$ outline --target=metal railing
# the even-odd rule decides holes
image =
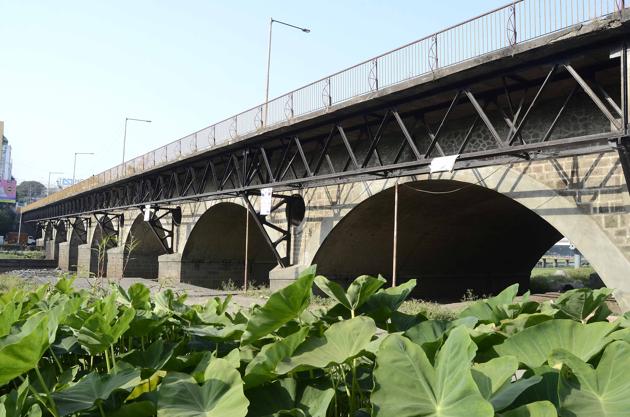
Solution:
[[[53,200],[58,200],[163,165],[188,157],[194,154],[237,141],[260,130],[291,122],[295,118],[326,109],[354,98],[379,91],[411,79],[503,49],[595,19],[621,13],[625,7],[624,0],[518,0],[498,8],[333,74],[238,114],[124,163],[92,177],[38,202],[37,206],[42,206]],[[267,126],[263,124],[265,108],[267,112]]]

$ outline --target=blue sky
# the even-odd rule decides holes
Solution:
[[[151,150],[264,101],[268,27],[270,17],[310,28],[309,34],[274,25],[270,97],[275,96],[448,26],[504,4],[507,0],[391,1],[223,1],[78,1],[0,0],[0,120],[5,120],[5,134],[13,145],[14,176],[20,181],[34,179],[46,183],[49,171],[62,171],[71,178],[74,152],[94,152],[95,156],[81,156],[77,165],[77,177],[82,178],[98,173],[121,162],[124,120],[125,116],[152,119],[152,124],[129,123],[126,159]]]

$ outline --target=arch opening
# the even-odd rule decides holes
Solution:
[[[84,225],[82,221],[77,221],[73,224],[72,231],[70,237],[68,251],[68,269],[71,271],[77,271],[78,258],[79,246],[87,243],[86,239],[87,235]]]
[[[66,227],[65,222],[60,222],[56,227],[55,239],[54,240],[54,259],[58,265],[59,259],[59,244],[67,241],[67,231]]]
[[[246,215],[249,215],[248,250],[248,281],[260,285],[268,285],[269,271],[276,266],[276,261],[272,251],[267,245],[261,231],[257,228],[251,215],[247,213],[245,208],[237,204],[224,202],[212,206],[202,215],[194,226],[188,238],[182,255],[181,266],[181,281],[210,288],[220,288],[229,281],[240,287],[243,286],[245,266],[245,245]]]
[[[103,225],[97,223],[93,234],[90,246],[91,250],[90,263],[90,275],[93,276],[103,277],[107,276],[107,265],[108,259],[107,254],[107,250],[117,246],[116,236],[107,233],[106,230],[114,230],[111,219],[106,218],[102,220]]]
[[[530,272],[540,258],[562,235],[543,218],[514,200],[495,191],[465,182],[450,180],[423,180],[399,185],[397,256],[397,283],[413,278],[419,279],[414,296],[426,299],[445,301],[458,300],[470,289],[477,295],[495,294],[507,286],[518,282],[522,291],[528,288]],[[318,265],[318,273],[346,284],[361,274],[382,275],[391,282],[393,262],[394,188],[389,188],[365,200],[349,212],[330,232],[323,241],[312,262]]]
[[[144,216],[141,214],[136,217],[131,227],[130,231],[124,243],[122,264],[122,275],[125,277],[139,277],[149,279],[157,279],[158,275],[158,257],[168,253],[162,244],[161,239],[165,238],[161,231],[156,231],[144,220]]]

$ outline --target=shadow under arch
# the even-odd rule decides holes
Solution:
[[[186,242],[181,259],[181,281],[210,288],[220,288],[221,284],[230,280],[238,286],[243,286],[245,251],[246,209],[242,206],[234,203],[222,202],[212,206],[201,216],[194,226]],[[257,227],[251,214],[249,214],[248,253],[248,272],[249,282],[267,285],[269,281],[269,271],[276,266],[276,261],[272,251],[267,245],[261,232]]]
[[[159,266],[158,257],[168,253],[161,240],[165,237],[161,230],[155,231],[144,219],[144,214],[139,214],[135,219],[125,240],[124,245],[123,269],[122,274],[125,277],[139,277],[149,279],[157,279]]]
[[[470,183],[452,180],[423,180],[399,185],[397,278],[398,284],[413,277],[419,279],[414,296],[437,300],[457,300],[470,288],[477,294],[495,294],[510,284],[518,282],[522,291],[528,287],[530,272],[538,260],[562,235],[539,215],[512,199],[498,192]],[[381,274],[390,281],[392,276],[394,201],[394,187],[371,196],[352,209],[327,235],[313,259],[313,263],[318,265],[318,273],[346,283],[362,274]]]
[[[113,230],[112,222],[110,218],[106,218],[102,220],[103,226],[97,222],[92,237],[90,245],[91,250],[90,263],[90,275],[93,276],[105,277],[107,274],[107,250],[116,246],[116,236],[106,234],[106,230]]]
[[[56,230],[54,242],[54,259],[58,265],[59,259],[59,244],[67,241],[67,231],[65,222],[61,222],[56,226]]]
[[[79,246],[87,243],[87,232],[85,229],[83,221],[76,221],[73,225],[68,247],[68,269],[71,271],[77,271],[78,258]]]

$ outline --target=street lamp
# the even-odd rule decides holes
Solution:
[[[77,157],[77,155],[94,155],[94,153],[82,152],[75,152],[74,155],[73,178],[72,176],[72,185],[75,185],[76,163]]]
[[[124,136],[123,141],[122,162],[124,165],[125,161],[125,153],[126,141],[127,125],[128,121],[134,121],[147,123],[151,123],[151,120],[140,119],[134,118],[130,118],[126,117],[125,120]]]
[[[49,172],[48,183],[47,191],[46,195],[49,196],[50,192],[51,175],[55,174],[53,175],[63,174],[63,172]]]
[[[268,104],[269,96],[269,87],[270,73],[271,55],[272,35],[272,31],[273,23],[277,23],[283,25],[299,30],[305,33],[310,33],[310,29],[306,28],[299,27],[288,23],[276,20],[270,18],[269,32],[268,55],[267,71],[266,84],[265,106],[264,125],[267,125]]]

